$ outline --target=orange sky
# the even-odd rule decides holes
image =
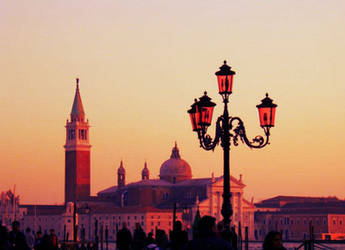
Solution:
[[[332,195],[344,198],[345,160],[343,145],[345,138],[345,77],[343,73],[345,53],[345,32],[344,1],[278,1],[160,1],[156,0],[140,1],[47,1],[41,0],[21,2],[7,0],[0,2],[0,112],[2,119],[0,125],[0,155],[1,161],[0,190],[5,191],[15,185],[23,203],[62,203],[64,193],[64,158],[65,122],[71,110],[75,88],[75,78],[79,76],[81,93],[86,114],[91,126],[92,194],[116,183],[116,170],[122,158],[127,172],[127,181],[138,181],[146,158],[152,177],[158,177],[160,165],[168,158],[176,139],[182,157],[191,164],[194,178],[222,174],[222,150],[218,147],[213,154],[199,148],[196,135],[191,131],[190,121],[186,112],[195,97],[200,97],[205,89],[217,104],[214,118],[222,112],[221,98],[217,93],[216,72],[225,58],[237,73],[230,102],[230,113],[243,118],[249,138],[261,133],[256,107],[267,91],[278,105],[275,128],[271,132],[271,144],[263,150],[251,150],[242,144],[231,149],[231,171],[236,178],[241,173],[246,186],[245,197],[258,200],[280,194],[325,196]],[[214,136],[214,125],[208,130]]]

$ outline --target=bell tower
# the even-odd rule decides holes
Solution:
[[[126,185],[125,178],[126,172],[124,166],[123,168],[123,163],[121,159],[120,165],[118,169],[118,187],[122,187]]]
[[[70,120],[66,120],[66,142],[64,146],[65,150],[65,203],[89,199],[90,195],[90,150],[91,146],[89,143],[89,124],[87,119],[85,122],[85,113],[83,107],[79,90],[79,80],[77,77],[76,82],[76,91],[70,116]]]
[[[144,167],[142,171],[142,180],[148,180],[149,178],[149,171],[147,166],[147,162],[145,161]]]

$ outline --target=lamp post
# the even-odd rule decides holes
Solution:
[[[231,217],[233,213],[231,202],[230,181],[230,149],[231,141],[234,146],[238,146],[239,139],[249,147],[252,148],[262,148],[269,143],[270,129],[274,124],[275,112],[277,105],[266,95],[261,104],[257,105],[259,114],[260,124],[264,131],[265,137],[259,135],[250,140],[247,137],[243,121],[238,117],[233,117],[229,116],[228,108],[229,98],[232,92],[233,79],[235,74],[227,64],[225,60],[224,63],[215,74],[217,77],[219,92],[223,99],[224,107],[223,115],[217,118],[216,129],[214,140],[210,135],[207,134],[207,128],[211,125],[213,110],[216,104],[212,102],[210,97],[208,97],[205,91],[204,95],[197,100],[196,98],[189,111],[193,131],[197,133],[200,144],[201,147],[206,150],[213,150],[219,142],[223,149],[223,160],[224,166],[223,170],[224,174],[223,197],[223,202],[221,212],[223,218],[224,228],[226,232],[230,232],[230,227]]]

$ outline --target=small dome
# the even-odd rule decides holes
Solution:
[[[191,179],[192,175],[191,168],[190,166],[185,160],[181,159],[178,148],[176,143],[175,141],[175,146],[172,150],[172,153],[170,159],[166,161],[161,165],[160,170],[160,179],[163,179],[172,182],[179,182],[185,180]]]
[[[125,170],[123,166],[123,163],[122,160],[118,169],[118,174],[125,174],[126,171]]]

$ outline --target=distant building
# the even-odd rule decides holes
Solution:
[[[73,224],[78,225],[78,239],[95,239],[95,230],[97,226],[99,236],[107,230],[110,240],[114,240],[117,231],[122,228],[122,223],[126,222],[130,230],[135,229],[135,223],[139,223],[146,232],[153,231],[157,228],[162,229],[167,233],[172,229],[173,211],[175,206],[177,219],[182,221],[186,229],[190,230],[198,207],[201,215],[213,215],[218,221],[222,220],[221,212],[223,187],[223,177],[192,178],[192,170],[189,164],[181,158],[176,142],[172,150],[170,158],[161,165],[159,178],[151,179],[149,169],[146,162],[141,172],[141,181],[126,184],[126,171],[122,160],[117,171],[117,184],[99,192],[96,197],[90,197],[90,161],[89,124],[86,120],[79,89],[79,83],[77,79],[77,86],[70,118],[66,124],[65,163],[65,205],[58,206],[50,205],[21,205],[24,214],[21,218],[22,228],[31,227],[35,231],[40,230],[44,232],[53,227],[59,239],[66,238],[73,240]],[[254,239],[254,217],[255,205],[244,198],[244,190],[245,186],[242,180],[242,176],[238,179],[231,176],[230,181],[233,208],[232,225],[238,227],[240,221],[243,228],[248,226],[250,239]],[[74,210],[74,202],[76,206],[75,216],[73,216]]]
[[[254,235],[256,240],[263,240],[265,235],[270,231],[274,230],[282,232],[283,238],[285,240],[297,240],[314,238],[315,239],[345,239],[345,202],[334,197],[322,198],[324,197],[309,197],[287,196],[279,196],[259,202],[254,205],[257,207],[255,214],[255,224]]]

